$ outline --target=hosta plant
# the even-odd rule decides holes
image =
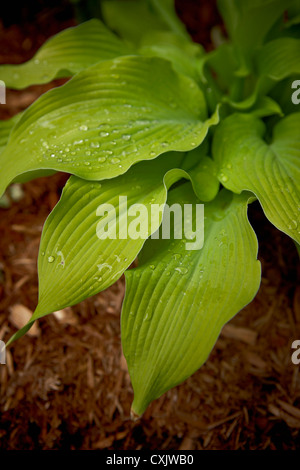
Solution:
[[[134,391],[133,416],[141,415],[150,402],[191,375],[205,362],[224,324],[253,299],[260,287],[261,267],[257,258],[258,242],[247,217],[247,205],[257,199],[270,222],[299,244],[300,238],[299,218],[300,156],[300,112],[292,95],[297,93],[297,80],[300,76],[299,2],[292,0],[219,0],[219,7],[228,34],[211,53],[193,42],[176,15],[172,0],[107,0],[101,2],[102,20],[92,19],[62,32],[48,40],[30,61],[20,65],[4,65],[0,67],[0,78],[10,88],[21,89],[33,84],[42,84],[59,77],[72,77],[63,85],[46,92],[21,114],[1,123],[0,138],[1,194],[13,182],[22,182],[55,172],[65,172],[71,174],[60,200],[46,221],[43,229],[38,259],[39,301],[31,320],[10,339],[9,343],[20,337],[41,317],[77,303],[106,289],[125,273],[126,292],[121,315],[122,344]],[[204,204],[204,244],[194,250],[187,250],[186,239],[176,238],[176,221],[168,239],[157,235],[164,216],[162,209],[167,205]],[[113,232],[126,231],[133,220],[119,203],[126,195],[128,202],[155,212],[154,224],[146,223],[141,211],[139,221],[144,228],[139,237],[98,237],[99,220]],[[136,267],[127,270],[136,258]]]

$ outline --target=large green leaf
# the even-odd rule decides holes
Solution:
[[[161,31],[172,31],[184,39],[188,39],[189,37],[183,25],[177,17],[175,13],[173,0],[118,0],[102,0],[101,3],[104,19],[110,28],[118,33],[122,37],[139,46],[141,39],[146,32]]]
[[[271,91],[277,83],[289,77],[297,76],[300,72],[300,39],[290,38],[281,38],[269,42],[260,48],[254,62],[255,64],[255,72],[257,79],[252,93],[243,101],[236,101],[226,96],[223,100],[230,103],[236,109],[242,110],[251,108],[261,96]]]
[[[62,87],[51,90],[38,99],[24,114],[11,133],[8,144],[0,156],[1,178],[0,195],[16,175],[38,169],[50,169],[71,173],[88,180],[97,180],[115,177],[127,171],[130,166],[139,161],[152,159],[170,150],[187,151],[199,146],[207,134],[210,125],[216,124],[219,120],[218,111],[207,120],[205,100],[202,93],[193,80],[175,73],[170,63],[162,59],[128,56],[95,65],[81,72]]]
[[[7,87],[17,89],[24,88],[33,84],[41,84],[46,83],[58,77],[69,77],[95,63],[131,53],[131,49],[105,27],[103,23],[96,19],[93,19],[78,26],[69,28],[59,33],[45,42],[32,59],[22,64],[16,65],[0,65],[0,77],[5,83]]]
[[[172,62],[174,68],[177,72],[188,76],[198,81],[199,77],[198,66],[199,58],[204,55],[204,49],[198,44],[185,40],[173,33],[168,31],[164,32],[159,31],[146,34],[142,39],[141,44],[139,49],[139,53],[150,57],[160,57]]]
[[[166,29],[166,26],[163,20],[158,17],[154,12],[150,10],[148,0],[128,0],[124,1],[114,0],[101,0],[102,11],[105,23],[114,31],[115,31],[123,38],[133,43],[138,45],[142,37],[146,31],[162,31]]]
[[[299,223],[300,203],[300,136],[299,132],[300,124],[300,113],[294,113],[280,120],[273,130],[273,141],[269,144],[263,139],[266,132],[265,124],[259,119],[251,115],[234,114],[225,119],[215,132],[213,144],[213,156],[219,168],[218,176],[220,181],[226,188],[238,193],[244,190],[250,190],[257,196],[268,219],[280,230],[287,234],[299,243],[300,239]]]
[[[176,13],[174,4],[174,0],[148,0],[150,4],[156,13],[159,18],[161,18],[168,28],[176,34],[183,39],[190,39],[189,35],[188,35],[184,25],[178,17]]]
[[[280,38],[269,42],[262,47],[257,55],[256,62],[257,71],[258,75],[268,77],[273,81],[277,82],[291,75],[300,73],[300,39],[290,38]]]
[[[61,199],[48,218],[43,229],[38,260],[39,280],[39,302],[37,308],[28,324],[14,335],[9,342],[21,337],[32,325],[35,320],[52,312],[74,304],[103,290],[115,282],[134,260],[146,240],[159,226],[162,216],[162,209],[153,204],[162,205],[163,209],[166,200],[168,187],[179,179],[188,175],[179,168],[184,155],[171,152],[167,155],[159,158],[152,162],[141,162],[119,177],[99,182],[90,182],[74,176],[70,178],[64,189]],[[120,232],[128,229],[130,235],[130,226],[138,216],[132,214],[128,208],[134,204],[142,204],[145,208],[141,214],[142,220],[140,230],[140,238],[128,238]],[[102,233],[109,231],[116,238],[101,238]],[[127,204],[123,197],[127,196]]]
[[[213,202],[205,204],[205,231],[203,248],[197,251],[189,251],[185,249],[185,240],[151,240],[147,241],[139,257],[139,267],[126,272],[126,293],[122,311],[121,326],[122,344],[134,390],[134,398],[132,409],[134,415],[141,415],[150,402],[172,387],[180,383],[197,370],[207,358],[223,326],[227,322],[253,298],[258,289],[260,281],[260,264],[257,260],[257,239],[247,219],[247,204],[252,195],[244,194],[238,196],[223,190]],[[198,203],[188,183],[169,192],[168,203],[193,204]]]
[[[287,8],[295,3],[295,0],[288,0],[284,1],[280,0],[218,0],[218,5],[226,25],[229,34],[235,45],[242,49],[253,50],[255,46],[262,44],[267,33],[271,27]]]

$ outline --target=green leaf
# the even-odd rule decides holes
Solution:
[[[122,311],[121,326],[122,344],[134,390],[133,415],[141,415],[150,402],[194,373],[206,360],[224,324],[253,299],[259,287],[260,281],[260,264],[257,260],[257,239],[247,219],[247,205],[250,198],[250,194],[234,195],[223,189],[214,201],[205,204],[205,231],[203,248],[197,251],[189,251],[185,249],[185,240],[151,240],[147,241],[139,257],[139,267],[126,272],[126,293]],[[167,203],[194,204],[199,202],[187,184],[170,191]]]
[[[16,65],[0,65],[0,77],[5,83],[7,87],[17,89],[24,88],[34,84],[41,84],[46,83],[58,77],[69,77],[86,68],[96,63],[132,53],[131,49],[126,45],[110,31],[104,25],[101,21],[94,19],[78,26],[69,28],[59,33],[45,42],[32,59],[22,64]]]
[[[230,87],[232,83],[235,78],[235,73],[238,68],[238,63],[233,46],[229,43],[224,43],[216,49],[209,52],[202,57],[199,63],[199,72],[203,82],[205,83],[207,79],[205,72],[205,67],[207,66],[213,69],[215,79],[219,86],[223,91],[227,91]]]
[[[126,172],[137,161],[153,159],[163,153],[174,150],[179,151],[188,151],[200,145],[207,133],[210,126],[219,123],[218,109],[211,118],[207,120],[205,100],[202,93],[194,81],[173,71],[170,63],[162,59],[129,56],[97,64],[80,73],[62,87],[47,92],[34,103],[24,114],[11,133],[9,143],[0,156],[1,178],[0,195],[16,175],[38,169],[50,169],[67,172],[89,180],[97,180],[115,177]],[[152,81],[149,88],[149,76]]]
[[[199,78],[198,65],[199,58],[203,56],[204,52],[203,48],[199,44],[191,43],[191,41],[185,41],[180,37],[173,33],[169,32],[154,32],[145,35],[142,39],[141,45],[139,49],[140,54],[150,57],[160,57],[169,61],[172,62],[173,66],[176,71],[192,78],[197,82]]]
[[[169,28],[173,32],[183,39],[190,39],[185,27],[178,17],[176,13],[174,4],[174,0],[148,0],[156,13],[163,21]]]
[[[17,177],[13,179],[12,183],[25,183],[34,180],[38,178],[51,176],[55,174],[56,172],[57,171],[49,170],[33,170],[35,171],[30,171],[18,176]]]
[[[184,26],[176,15],[173,0],[128,0],[124,1],[116,0],[102,0],[101,4],[103,14],[105,21],[111,29],[115,31],[123,38],[128,40],[133,43],[139,45],[142,37],[147,32],[163,31],[168,30],[176,34],[182,39],[190,39],[190,38]]]
[[[152,162],[143,162],[130,169],[126,174],[113,179],[97,182],[89,182],[72,176],[65,186],[61,199],[48,218],[43,229],[38,260],[39,282],[39,303],[30,321],[9,340],[9,344],[27,332],[36,319],[58,310],[77,303],[105,289],[115,282],[132,263],[148,237],[158,228],[162,218],[162,213],[157,206],[151,207],[153,203],[164,206],[167,196],[167,188],[186,174],[183,170],[172,168],[179,166],[183,157],[178,153],[171,153]],[[142,215],[144,221],[140,229],[140,239],[123,238],[119,231],[130,230],[130,223],[137,218],[126,211],[132,204],[144,204],[148,214],[153,214],[154,219]],[[100,236],[107,231],[116,235],[115,239]],[[127,196],[127,203],[123,199]],[[119,195],[124,198],[119,200]]]
[[[217,177],[217,166],[213,160],[209,156],[208,158],[209,147],[206,139],[198,148],[185,154],[181,167],[188,175],[193,187],[193,189],[197,197],[202,201],[207,202],[213,200],[216,196],[219,190],[219,181]]]
[[[0,121],[0,155],[3,150],[7,144],[9,137],[11,131],[16,123],[21,119],[22,113],[20,113],[9,119]],[[45,176],[50,176],[56,172],[49,170],[36,170],[38,171],[29,172],[23,175],[17,177],[11,182],[16,183],[24,183],[33,179]]]
[[[166,29],[166,23],[160,18],[149,8],[149,4],[147,0],[128,0],[124,1],[114,0],[102,0],[101,3],[103,17],[106,24],[114,31],[123,38],[135,44],[139,44],[142,37],[146,31],[162,31]]]
[[[262,47],[259,52],[256,59],[256,64],[258,75],[267,77],[276,82],[294,74],[300,74],[300,40],[293,38],[280,38],[269,42]]]
[[[251,108],[246,111],[254,116],[262,118],[276,114],[280,115],[282,117],[284,114],[281,108],[277,102],[270,97],[268,96],[262,96],[257,99],[255,103]]]
[[[281,38],[269,42],[262,47],[260,49],[255,60],[255,65],[257,80],[253,92],[243,101],[237,102],[227,97],[224,97],[223,101],[228,103],[237,110],[246,110],[252,107],[261,96],[270,92],[278,82],[282,81],[288,77],[292,77],[300,73],[300,40],[293,38]]]
[[[287,0],[284,2],[280,0],[218,0],[218,6],[226,25],[227,30],[233,42],[241,48],[252,49],[256,46],[262,44],[267,33],[272,26],[288,7],[294,3],[294,0]]]
[[[0,123],[0,155],[7,144],[11,131],[15,125],[21,117],[22,113],[18,113],[20,114],[17,114],[11,118],[6,120],[1,120]]]
[[[267,217],[275,226],[299,243],[300,238],[299,225],[300,195],[299,191],[300,185],[300,139],[299,135],[300,119],[300,113],[294,113],[279,121],[274,128],[272,141],[269,145],[264,139],[266,131],[264,123],[253,115],[234,114],[225,119],[216,130],[213,143],[213,156],[219,168],[218,175],[220,182],[228,189],[236,193],[246,190],[252,191],[258,198]]]

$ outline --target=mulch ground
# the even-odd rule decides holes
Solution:
[[[122,354],[120,338],[120,313],[124,290],[123,278],[110,288],[76,306],[39,320],[34,336],[27,335],[7,350],[7,366],[0,366],[0,449],[182,449],[300,449],[300,365],[293,365],[291,343],[300,337],[300,305],[299,266],[295,244],[266,221],[259,206],[256,202],[249,208],[249,217],[259,237],[259,252],[263,273],[261,288],[254,301],[225,326],[206,364],[190,378],[151,404],[140,421],[130,421],[130,407],[133,395],[125,360]],[[36,261],[43,222],[58,200],[67,176],[59,174],[35,181],[23,185],[24,197],[18,202],[11,201],[10,208],[0,210],[0,339],[7,340],[16,329],[16,325],[24,313],[20,305],[34,311],[38,294]],[[1,48],[0,62],[20,62],[29,58],[47,37],[74,23],[69,10],[64,15],[59,7],[43,8],[31,22],[30,10],[17,26],[5,18],[0,26]],[[177,2],[178,9],[196,40],[206,31],[203,41],[210,48],[209,31],[220,20],[210,2],[197,2]],[[1,105],[0,118],[5,118],[26,107],[49,86],[31,88],[21,92],[9,92],[6,106]],[[205,23],[200,29],[197,17]]]

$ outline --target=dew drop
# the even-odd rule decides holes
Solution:
[[[112,266],[106,263],[102,263],[104,264],[98,264],[97,266],[99,271],[101,271],[106,268],[107,268],[109,272],[112,270]]]
[[[55,259],[55,257],[51,256],[48,257],[48,262],[51,263],[53,263]]]
[[[180,273],[181,274],[186,274],[188,271],[188,269],[184,267],[176,267],[175,270],[176,271]]]
[[[106,137],[109,136],[109,133],[104,131],[102,131],[102,133],[101,131],[99,135],[102,137]]]
[[[298,224],[296,220],[291,220],[289,225],[288,226],[289,229],[293,230],[297,229],[298,225]]]
[[[116,164],[120,162],[120,159],[115,157],[111,158],[110,162],[113,164]]]
[[[79,128],[79,130],[83,131],[87,131],[88,130],[88,126],[84,125],[81,125]]]
[[[222,182],[227,182],[228,180],[228,176],[223,174],[221,174],[220,177]]]
[[[130,140],[131,139],[131,135],[126,134],[121,137],[126,141]]]
[[[93,148],[99,148],[100,147],[100,143],[98,142],[91,142],[90,147]]]

